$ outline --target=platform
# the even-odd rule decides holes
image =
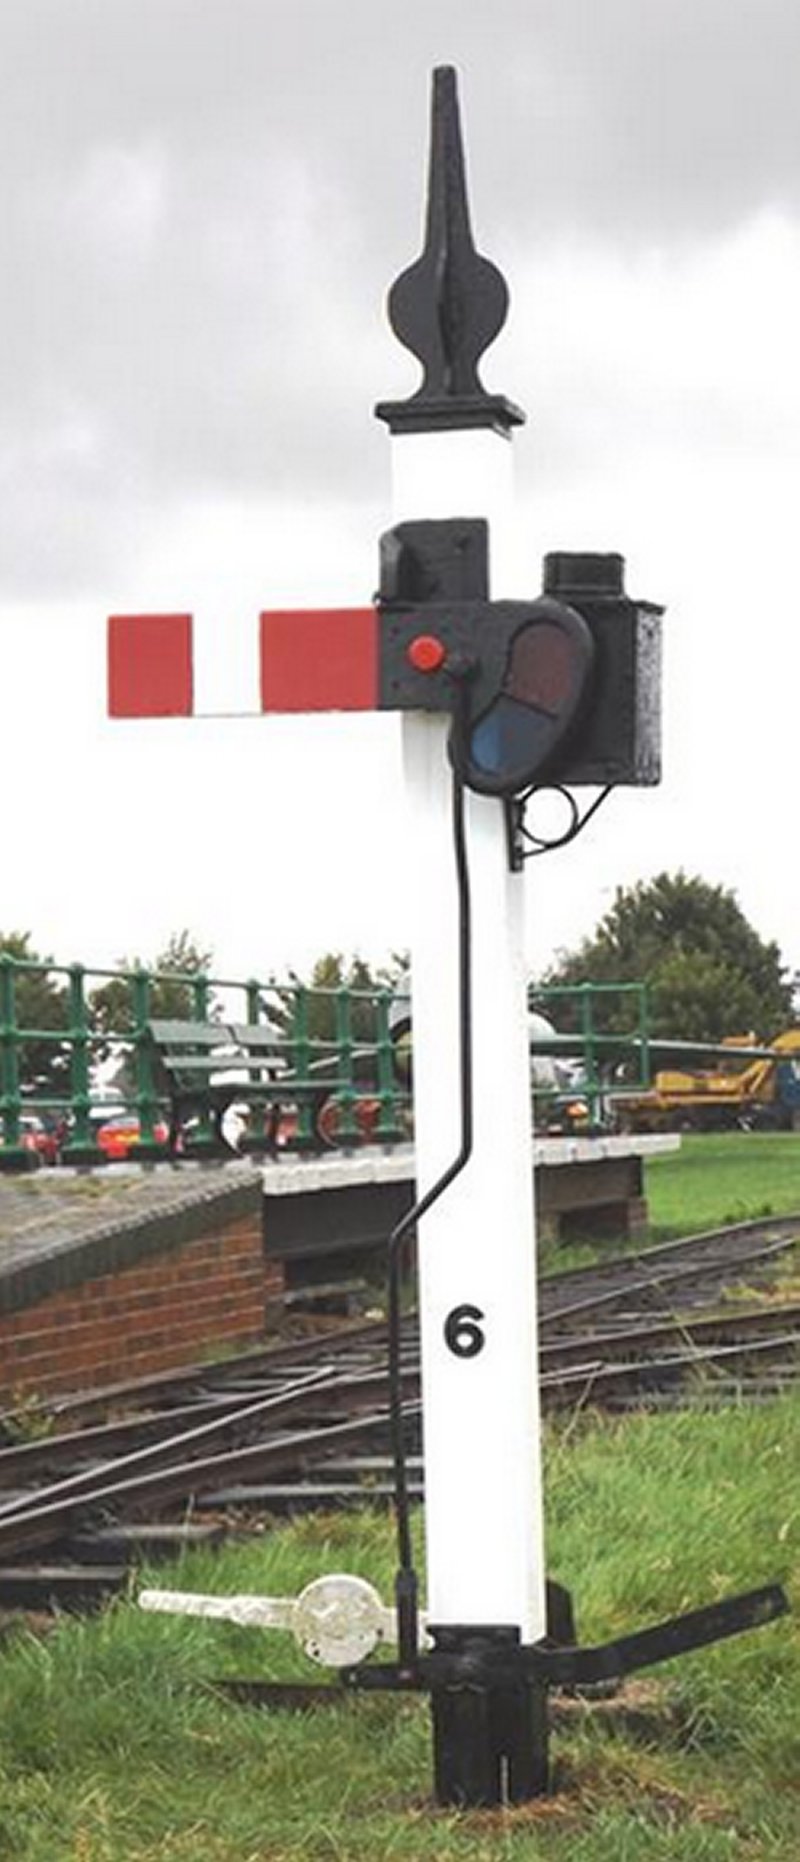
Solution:
[[[413,1146],[280,1159],[257,1165],[247,1160],[110,1165],[101,1170],[56,1170],[0,1179],[0,1403],[138,1376],[253,1343],[271,1328],[271,1304],[289,1290],[373,1266],[376,1273],[384,1271],[387,1237],[415,1197]],[[534,1145],[539,1232],[549,1236],[608,1234],[613,1241],[641,1231],[647,1219],[642,1167],[647,1159],[676,1150],[678,1136],[537,1139]]]
[[[262,1339],[268,1295],[283,1290],[281,1263],[263,1260],[261,1173],[236,1161],[230,1166],[111,1166],[101,1171],[43,1170],[32,1176],[0,1179],[0,1404],[11,1404],[173,1368],[224,1349],[241,1349]]]
[[[294,1277],[290,1263],[310,1258],[328,1257],[331,1265],[371,1246],[385,1245],[387,1234],[410,1206],[415,1192],[415,1162],[412,1144],[383,1151],[374,1147],[362,1152],[271,1161],[263,1166],[266,1247],[286,1262],[290,1284]],[[533,1142],[538,1232],[547,1239],[606,1233],[620,1239],[644,1232],[648,1219],[642,1167],[648,1159],[676,1151],[681,1143],[679,1134],[538,1138]]]

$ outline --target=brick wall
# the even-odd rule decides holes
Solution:
[[[77,1284],[54,1291],[0,1317],[0,1394],[5,1401],[100,1385],[176,1367],[222,1349],[243,1348],[264,1336],[266,1301],[283,1290],[281,1264],[264,1261],[261,1210],[257,1207],[231,1216],[208,1207],[205,1232],[175,1243],[166,1236],[164,1249],[104,1273],[95,1272]]]

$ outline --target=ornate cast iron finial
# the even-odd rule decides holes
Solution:
[[[526,419],[522,411],[504,396],[488,394],[480,380],[477,362],[504,324],[508,305],[508,287],[499,269],[476,251],[470,225],[455,69],[447,66],[434,69],[426,237],[422,256],[399,276],[388,295],[389,320],[398,339],[418,357],[425,371],[421,387],[407,401],[379,403],[374,411],[396,433],[466,427],[491,427],[504,433]]]

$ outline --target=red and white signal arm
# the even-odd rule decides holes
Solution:
[[[249,710],[256,714],[372,710],[379,705],[379,616],[375,606],[360,608],[263,611],[259,617],[257,677]],[[195,629],[191,613],[113,615],[108,622],[108,710],[114,718],[175,717],[214,714],[213,704],[199,712],[195,703]]]

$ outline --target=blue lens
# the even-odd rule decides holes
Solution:
[[[470,758],[475,767],[496,778],[533,768],[545,752],[553,732],[554,720],[551,716],[502,694],[473,730],[470,742]]]

